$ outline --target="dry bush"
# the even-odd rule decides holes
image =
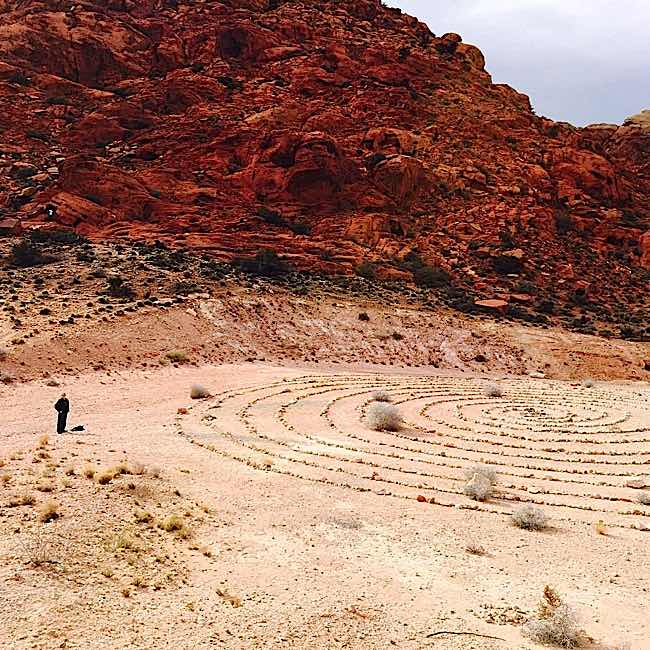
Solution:
[[[38,442],[39,444],[39,448],[43,448],[48,445],[49,441],[49,439],[48,435],[43,435],[39,438]]]
[[[548,518],[544,511],[530,504],[520,506],[512,515],[513,524],[519,528],[527,530],[540,531],[546,529],[548,525]]]
[[[153,478],[160,478],[162,471],[159,467],[154,466],[150,468],[149,472]]]
[[[115,475],[112,469],[107,469],[109,470],[104,470],[98,474],[97,474],[96,478],[97,482],[101,485],[105,485],[111,482],[115,476]]]
[[[86,465],[83,470],[83,474],[86,478],[91,479],[95,476],[96,472],[96,468],[94,466],[90,465]]]
[[[0,476],[0,480],[4,485],[8,484],[11,480],[12,478],[11,474],[7,473],[5,473]]]
[[[120,462],[109,469],[108,471],[112,472],[114,477],[122,475],[128,475],[133,473],[129,465],[125,462]]]
[[[0,468],[4,467],[6,465],[6,461],[4,459],[0,459]]]
[[[152,521],[152,516],[149,512],[142,510],[136,510],[134,514],[135,518],[138,523],[148,523]]]
[[[485,556],[486,552],[485,548],[476,540],[469,540],[464,548],[466,552],[472,555],[481,556]]]
[[[474,500],[482,502],[489,499],[493,492],[493,485],[485,475],[476,473],[469,480],[466,484],[463,491],[465,495]]]
[[[488,397],[497,398],[503,396],[503,389],[499,384],[495,383],[488,383],[485,388],[485,393]]]
[[[372,399],[377,402],[382,402],[387,403],[392,401],[391,395],[385,390],[377,390],[372,393]]]
[[[586,379],[582,382],[582,386],[586,388],[591,388],[595,387],[596,384],[594,380],[592,379]]]
[[[131,474],[140,476],[146,474],[146,466],[142,463],[137,461],[130,464],[130,472]]]
[[[33,505],[36,501],[35,497],[32,494],[28,493],[24,493],[19,497],[20,501],[20,505]]]
[[[0,361],[3,361],[7,359],[9,355],[9,351],[8,349],[4,347],[0,347]]]
[[[166,353],[166,358],[174,363],[183,364],[187,363],[189,360],[188,354],[183,351],[177,350],[173,350]]]
[[[538,606],[537,617],[529,621],[523,626],[522,634],[537,643],[548,645],[554,645],[564,648],[574,648],[580,644],[582,633],[575,613],[569,606],[565,604],[555,590],[547,585],[544,590],[544,597]]]
[[[68,465],[65,469],[64,471],[67,476],[74,476],[75,474],[75,470],[74,466],[70,465]]]
[[[170,515],[157,525],[167,532],[174,532],[177,538],[182,539],[190,538],[191,532],[182,517],[175,515]]]
[[[643,505],[650,505],[650,492],[641,492],[638,496],[637,498],[639,503]]]
[[[374,402],[368,407],[366,421],[370,429],[377,431],[398,431],[402,425],[402,418],[398,409],[394,405],[381,402]]]
[[[192,384],[190,391],[190,395],[191,399],[201,399],[210,398],[211,394],[208,389],[203,386],[199,384]]]
[[[496,485],[498,481],[498,473],[494,466],[477,464],[467,468],[464,471],[465,478],[469,480],[476,474],[483,476],[489,481],[491,485]]]
[[[60,513],[58,511],[58,505],[53,501],[46,501],[38,510],[38,517],[40,521],[45,523],[56,519],[60,517]]]
[[[46,480],[39,480],[36,485],[36,489],[41,492],[48,493],[54,491],[54,485],[50,482]]]

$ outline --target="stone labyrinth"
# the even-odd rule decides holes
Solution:
[[[307,376],[225,393],[193,407],[190,419],[181,419],[182,435],[209,451],[260,470],[279,473],[297,480],[374,494],[391,499],[417,499],[425,507],[454,507],[485,511],[506,517],[521,503],[531,503],[543,508],[555,523],[569,521],[592,523],[602,519],[607,526],[650,529],[650,507],[639,504],[640,491],[627,485],[633,478],[650,485],[650,391],[602,385],[591,388],[566,383],[526,379],[502,381],[503,397],[488,397],[482,380],[446,377],[333,376]],[[404,418],[404,427],[397,433],[372,431],[365,425],[365,413],[374,391],[380,389],[387,391]],[[477,464],[489,464],[497,470],[499,478],[495,496],[481,504],[464,497],[465,470]]]

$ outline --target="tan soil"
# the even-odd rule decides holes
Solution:
[[[633,650],[648,648],[647,592],[650,567],[646,551],[648,533],[633,528],[650,521],[650,513],[631,501],[638,492],[623,486],[627,477],[645,468],[626,464],[647,457],[650,442],[625,443],[648,435],[648,385],[599,383],[593,388],[535,379],[501,379],[505,396],[490,403],[484,395],[484,378],[455,370],[427,380],[422,372],[311,374],[297,368],[247,364],[86,373],[64,378],[60,387],[49,387],[41,380],[2,387],[3,423],[0,452],[10,479],[0,490],[2,647],[17,648],[429,648],[534,648],[520,633],[521,620],[531,615],[546,583],[555,586],[580,614],[585,630],[606,648],[628,639]],[[369,431],[360,419],[370,391],[379,385],[388,388],[408,421],[399,436]],[[497,495],[484,505],[462,497],[462,468],[480,460],[503,463]],[[67,462],[80,469],[88,460],[103,468],[124,460],[162,468],[161,477],[124,475],[103,486],[78,475],[63,487]],[[507,519],[518,499],[540,499],[553,524],[547,532],[533,533],[514,528]],[[53,401],[63,389],[72,398],[71,424],[84,423],[87,432],[53,436]],[[32,463],[42,433],[49,432],[54,492],[42,495],[34,486],[49,459]],[[192,537],[180,540],[155,525],[172,511],[182,515],[192,529]],[[106,539],[126,528],[134,534],[140,551],[107,551]],[[48,498],[58,502],[62,518],[46,524],[37,521],[37,506]],[[56,564],[32,565],[34,541],[46,537]],[[189,398],[189,386],[198,380],[219,396],[194,403]],[[36,506],[6,507],[11,496],[29,489],[37,498]],[[567,466],[573,448],[597,455],[598,467],[580,458]],[[155,521],[137,525],[134,514],[145,500]],[[502,638],[427,635],[440,630],[472,632]],[[478,557],[464,551],[469,541],[483,545],[487,554]],[[529,450],[514,447],[535,433],[550,442],[527,443]],[[592,523],[602,518],[608,534],[598,535]],[[527,464],[548,466],[551,471],[521,470]],[[134,497],[127,483],[147,484]],[[434,497],[436,504],[417,502],[419,494]],[[109,579],[100,572],[108,564],[115,573]],[[211,559],[191,547],[210,548]],[[170,556],[159,569],[155,556]],[[550,443],[567,435],[574,443]],[[615,475],[592,475],[594,467]],[[581,435],[557,432],[574,427]],[[601,492],[618,500],[600,500]],[[138,574],[144,585],[132,585]]]

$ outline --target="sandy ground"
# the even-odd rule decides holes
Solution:
[[[142,370],[94,372],[60,378],[62,386],[47,386],[44,379],[1,386],[3,420],[0,432],[0,453],[8,479],[0,486],[0,570],[1,648],[482,648],[534,648],[521,634],[521,623],[531,616],[546,584],[554,586],[577,611],[594,648],[650,649],[647,609],[650,568],[647,549],[650,508],[636,503],[639,491],[625,486],[631,476],[647,477],[650,454],[650,392],[644,383],[598,383],[593,388],[542,379],[500,377],[503,398],[486,398],[484,375],[461,371],[311,368],[257,364],[167,367],[157,366]],[[373,389],[386,388],[406,419],[397,435],[370,431],[363,421]],[[487,503],[477,503],[462,495],[464,470],[480,462],[492,464],[500,471],[496,494]],[[545,532],[526,532],[511,525],[510,514],[521,502],[534,502],[550,516],[551,527]],[[84,423],[86,432],[55,436],[52,403],[64,389],[72,402],[71,424]],[[106,469],[121,462],[146,465],[145,474],[116,476],[107,486],[82,476],[87,463]],[[186,537],[159,528],[171,512],[180,514],[190,529]],[[55,499],[61,516],[48,524],[38,521],[39,506]],[[188,387],[197,380],[209,388],[215,398],[191,402]],[[11,499],[29,489],[37,503],[8,508]],[[35,544],[49,546],[48,562],[34,563]],[[129,534],[136,542],[117,549],[113,535]],[[467,544],[484,547],[482,556],[466,552]],[[54,489],[44,494],[36,486],[45,479]],[[483,636],[431,634],[443,631],[475,633]],[[137,520],[143,508],[152,514],[151,522]]]

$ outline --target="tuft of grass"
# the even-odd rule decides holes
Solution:
[[[512,520],[514,525],[522,529],[534,531],[540,531],[546,529],[548,526],[548,518],[544,511],[530,504],[520,506],[512,515]]]
[[[586,379],[582,381],[582,386],[586,388],[594,388],[596,384],[596,382],[592,379]]]
[[[187,526],[183,518],[177,515],[173,514],[167,517],[158,524],[161,529],[167,532],[174,532],[177,538],[182,539],[186,539],[190,537],[191,533],[190,529]]]
[[[65,469],[64,471],[67,476],[74,476],[75,474],[75,470],[74,466],[70,465],[68,465]]]
[[[485,548],[476,540],[471,540],[466,543],[465,550],[468,554],[478,556],[485,556],[486,552]]]
[[[595,529],[597,534],[599,535],[606,536],[607,534],[607,529],[605,524],[603,520],[599,520],[595,525]]]
[[[20,501],[20,505],[32,505],[34,504],[36,500],[34,496],[32,494],[28,493],[24,493],[19,497]]]
[[[492,486],[496,485],[498,481],[498,474],[495,466],[476,464],[464,470],[465,479],[469,480],[476,474],[483,476],[489,481]]]
[[[167,352],[165,356],[168,360],[174,363],[183,364],[188,363],[189,359],[188,355],[184,351],[178,350],[172,350]]]
[[[83,474],[86,478],[90,479],[94,478],[94,477],[96,473],[96,469],[94,466],[90,465],[86,465],[83,470]]]
[[[49,493],[54,491],[54,486],[51,482],[44,480],[39,480],[36,485],[36,489],[41,492]]]
[[[142,510],[136,510],[134,514],[135,518],[138,523],[148,523],[152,521],[152,516],[149,512]]]
[[[39,508],[38,513],[38,517],[41,522],[45,523],[56,519],[60,517],[60,513],[58,511],[58,505],[53,501],[47,501]]]
[[[47,435],[43,435],[38,439],[39,447],[41,449],[47,446],[49,442],[49,436]]]
[[[105,485],[111,482],[115,478],[115,474],[112,469],[103,470],[103,471],[96,475],[97,482],[101,485]]]
[[[210,397],[211,393],[203,386],[199,384],[193,384],[190,389],[190,395],[191,399],[205,399]]]
[[[385,390],[377,390],[372,393],[372,399],[377,402],[381,402],[388,403],[392,401],[391,395]]]
[[[403,421],[399,411],[394,405],[382,402],[374,402],[369,405],[366,416],[366,421],[369,428],[376,431],[399,431]]]
[[[5,473],[0,476],[0,481],[4,484],[2,485],[6,485],[11,481],[12,477],[10,473]]]

